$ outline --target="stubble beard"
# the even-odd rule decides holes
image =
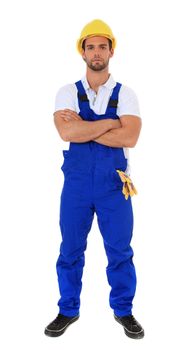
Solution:
[[[96,71],[101,71],[108,67],[109,62],[109,58],[107,61],[103,62],[98,62],[95,64],[92,62],[91,61],[89,62],[86,60],[85,60],[87,64],[87,65],[91,70]]]

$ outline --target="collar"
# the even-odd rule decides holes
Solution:
[[[105,84],[101,85],[101,86],[106,88],[110,90],[114,88],[116,85],[116,83],[111,74],[110,75],[108,79]],[[91,89],[87,80],[87,78],[85,75],[81,80],[86,91],[90,90]]]

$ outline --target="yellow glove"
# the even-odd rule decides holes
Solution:
[[[132,181],[128,175],[124,172],[120,170],[116,170],[118,173],[121,179],[124,184],[123,187],[122,192],[125,196],[126,201],[127,200],[130,194],[131,197],[132,196],[135,194],[137,194],[137,191],[132,182]]]

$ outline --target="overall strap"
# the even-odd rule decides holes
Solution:
[[[123,84],[121,84],[117,82],[115,87],[114,88],[111,96],[107,107],[106,112],[105,114],[116,115],[116,112],[118,104],[118,97],[120,89],[122,85]]]
[[[75,83],[75,84],[77,88],[78,91],[77,96],[78,98],[79,108],[81,111],[84,107],[89,108],[90,108],[89,105],[89,101],[86,93],[82,83],[81,80],[80,80]]]

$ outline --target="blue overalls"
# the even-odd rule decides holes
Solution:
[[[64,162],[61,168],[64,174],[64,184],[61,195],[60,210],[60,226],[62,237],[62,242],[60,248],[60,254],[56,264],[61,298],[58,303],[60,313],[67,316],[72,317],[79,314],[80,302],[80,296],[82,285],[81,281],[85,259],[84,254],[87,244],[87,235],[91,229],[94,213],[96,213],[98,225],[104,241],[104,245],[108,260],[108,265],[106,269],[108,282],[111,287],[109,301],[111,307],[117,316],[123,316],[132,314],[132,301],[135,295],[136,283],[136,275],[134,265],[132,259],[133,255],[133,251],[130,245],[133,227],[133,216],[131,198],[126,199],[122,193],[122,188],[123,184],[116,169],[125,171],[127,167],[127,159],[125,158],[123,148],[118,148],[106,146],[93,141],[81,143],[70,142],[70,149],[63,151],[64,158]],[[109,118],[118,119],[116,112],[118,100],[118,94],[121,86],[118,82],[114,88],[105,113],[104,115],[98,115],[90,108],[88,99],[81,81],[77,81],[76,85],[78,92],[79,114],[84,120],[93,121]]]

